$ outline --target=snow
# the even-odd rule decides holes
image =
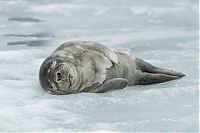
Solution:
[[[108,0],[66,0],[68,1],[38,0],[31,1],[23,0],[4,0],[0,2],[0,96],[0,131],[107,131],[129,132],[138,131],[157,131],[161,132],[176,131],[199,132],[199,67],[198,4],[198,0],[170,0],[166,1],[156,0],[151,0],[147,1],[143,0]],[[182,72],[187,75],[182,79],[160,84],[145,86],[136,86],[128,87],[124,89],[100,94],[84,93],[70,95],[58,96],[48,94],[40,87],[38,78],[39,68],[43,60],[49,55],[62,43],[71,40],[91,40],[100,42],[112,48],[118,49],[139,57],[153,64],[162,67]]]

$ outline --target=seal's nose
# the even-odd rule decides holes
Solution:
[[[57,75],[57,81],[58,81],[62,80],[62,76],[60,72],[58,72]]]

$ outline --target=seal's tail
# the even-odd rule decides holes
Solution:
[[[142,71],[138,77],[138,78],[135,84],[145,85],[150,84],[160,83],[172,80],[178,79],[184,76],[186,76],[182,73],[181,73],[171,70],[161,68],[157,67],[154,66],[147,62],[146,62],[143,60],[139,58],[136,58],[135,60],[136,64],[141,71]]]

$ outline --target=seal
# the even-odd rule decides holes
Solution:
[[[132,57],[125,53],[120,51],[109,48],[99,43],[91,41],[70,41],[72,42],[67,42],[58,47],[50,56],[45,59],[40,68],[39,74],[39,78],[42,88],[52,94],[62,95],[67,94],[71,94],[83,92],[87,92],[100,93],[108,91],[117,89],[121,89],[127,86],[138,85],[146,85],[151,84],[160,83],[181,78],[186,75],[172,70],[165,69],[157,67],[141,59],[136,57]]]

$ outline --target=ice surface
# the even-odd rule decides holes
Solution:
[[[122,132],[129,131],[199,131],[199,72],[198,21],[198,0],[147,0],[61,0],[57,1],[53,0],[0,0],[0,89],[0,131],[118,131]],[[112,48],[116,48],[137,56],[158,66],[176,70],[188,75],[182,79],[161,84],[145,86],[138,86],[128,87],[124,89],[100,94],[83,93],[79,94],[60,96],[56,96],[48,94],[39,86],[38,75],[39,68],[43,60],[62,43],[70,40],[92,40],[100,42]]]

